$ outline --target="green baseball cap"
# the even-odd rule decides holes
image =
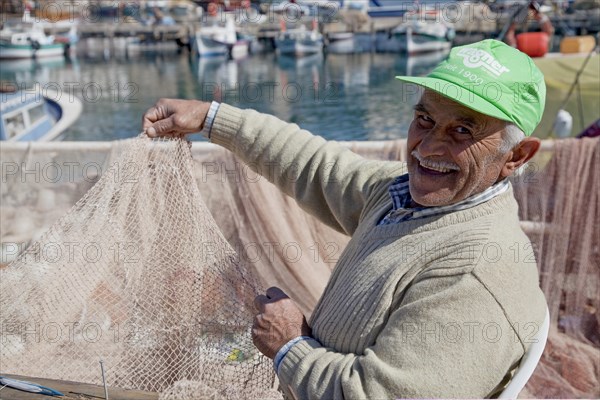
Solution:
[[[543,75],[531,58],[524,53],[497,40],[488,39],[475,43],[453,48],[446,60],[442,62],[426,77],[397,76],[401,81],[414,83],[439,93],[465,106],[483,114],[514,123],[529,137],[541,120],[545,105],[546,89]]]

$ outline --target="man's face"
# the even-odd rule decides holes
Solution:
[[[502,144],[502,135],[506,122],[481,114],[430,90],[426,90],[415,108],[414,118],[409,129],[408,138],[408,164],[410,193],[415,202],[423,206],[438,206],[452,204],[483,191],[499,180],[502,168],[511,154],[500,154],[499,149]]]

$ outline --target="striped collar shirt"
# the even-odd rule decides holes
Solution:
[[[379,221],[378,225],[386,225],[393,224],[415,219],[430,217],[466,209],[470,208],[485,202],[508,190],[509,186],[509,181],[505,179],[493,185],[482,192],[469,197],[457,203],[443,206],[429,207],[410,207],[412,200],[409,189],[409,176],[406,174],[396,178],[389,187],[388,191],[393,203],[392,209]]]

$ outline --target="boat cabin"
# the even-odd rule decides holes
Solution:
[[[58,104],[49,99],[44,98],[39,92],[30,91],[17,91],[8,93],[0,93],[0,140],[21,141],[33,141],[42,139],[51,129],[60,118],[62,113],[61,109]]]

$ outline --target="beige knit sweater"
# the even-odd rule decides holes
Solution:
[[[210,140],[226,147],[296,200],[303,208],[331,226],[353,237],[341,256],[310,321],[314,339],[297,343],[287,354],[280,366],[279,379],[288,396],[300,399],[389,399],[401,397],[444,397],[479,398],[498,395],[545,317],[545,299],[539,287],[537,270],[530,242],[519,226],[516,201],[511,190],[471,209],[391,225],[377,226],[377,222],[392,206],[387,190],[393,178],[405,172],[405,163],[366,160],[333,142],[329,142],[271,116],[222,104],[215,119]]]

